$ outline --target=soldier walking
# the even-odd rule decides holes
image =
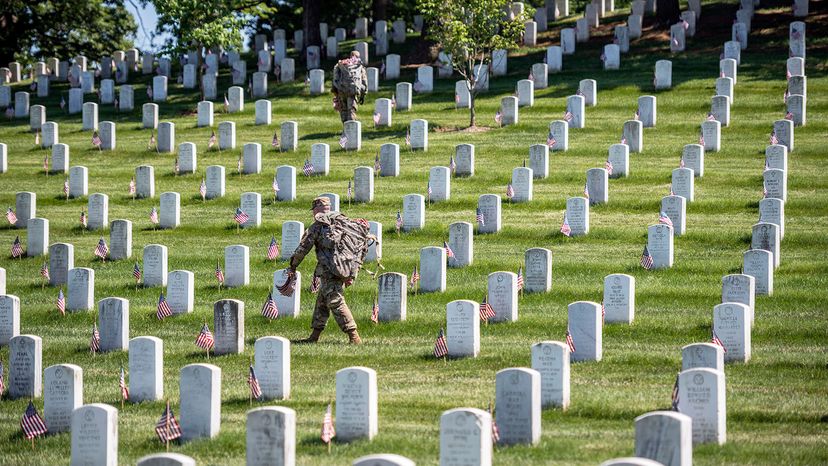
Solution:
[[[334,68],[333,73],[332,88],[334,107],[340,114],[342,122],[356,120],[356,112],[359,105],[364,103],[364,98],[367,91],[367,74],[358,51],[352,51],[350,57],[339,61]]]

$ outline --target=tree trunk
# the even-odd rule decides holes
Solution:
[[[476,121],[475,98],[475,92],[470,91],[469,100],[470,98],[470,128],[474,128],[476,125]]]
[[[386,20],[387,18],[387,12],[388,0],[373,0],[373,21]]]
[[[321,37],[319,28],[320,22],[321,0],[303,0],[303,24],[305,48],[310,45],[321,46]]]
[[[680,15],[679,0],[652,0],[656,2],[656,16],[658,24],[662,27],[667,27],[679,21]]]

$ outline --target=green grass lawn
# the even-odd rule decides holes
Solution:
[[[743,51],[729,127],[722,130],[722,151],[707,154],[705,176],[695,181],[696,201],[687,206],[687,234],[676,239],[674,268],[650,273],[638,266],[647,226],[655,223],[683,146],[697,141],[700,124],[710,107],[721,49],[737,5],[705,5],[698,38],[688,40],[688,52],[670,56],[668,38],[653,42],[654,32],[633,43],[618,72],[600,70],[600,47],[612,39],[606,26],[565,60],[565,71],[550,76],[550,87],[536,92],[534,108],[521,108],[519,125],[480,132],[463,132],[469,113],[453,108],[454,79],[437,79],[434,94],[415,96],[412,111],[395,113],[393,128],[377,130],[369,127],[374,98],[391,96],[395,82],[383,81],[380,93],[370,94],[359,114],[364,123],[362,151],[345,153],[336,144],[342,127],[328,95],[310,97],[302,83],[269,86],[274,122],[270,127],[253,126],[254,105],[249,99],[242,114],[216,115],[215,122],[236,121],[237,150],[207,151],[210,128],[196,128],[196,95],[172,83],[168,103],[160,105],[161,121],[176,122],[176,142],[193,141],[198,147],[198,173],[173,176],[174,155],[146,150],[150,132],[139,128],[148,77],[135,76],[135,112],[115,113],[111,106],[101,106],[99,121],[117,121],[117,151],[99,153],[81,127],[81,115],[66,116],[57,106],[67,84],[55,84],[49,99],[32,98],[32,104],[46,104],[49,120],[60,122],[60,141],[71,145],[70,165],[89,166],[89,191],[109,194],[109,218],[133,220],[133,257],[140,261],[143,246],[160,242],[169,248],[169,269],[195,272],[195,312],[160,322],[154,316],[159,289],[135,289],[131,274],[134,260],[100,263],[92,254],[100,232],[81,232],[77,220],[88,199],[62,199],[63,176],[44,176],[41,163],[48,152],[34,147],[27,119],[0,122],[0,140],[9,146],[9,172],[0,176],[0,206],[13,205],[16,191],[37,192],[37,216],[50,219],[50,242],[69,242],[75,245],[75,266],[96,269],[95,300],[114,295],[131,301],[130,336],[154,335],[165,340],[165,393],[178,415],[180,368],[206,359],[193,343],[203,321],[212,322],[212,302],[226,297],[246,301],[245,353],[209,359],[222,369],[222,429],[217,438],[172,447],[204,464],[244,464],[245,414],[248,409],[247,368],[256,338],[273,334],[292,339],[307,336],[315,296],[303,289],[300,318],[269,322],[258,313],[277,269],[285,266],[264,260],[271,234],[280,239],[282,221],[297,220],[310,224],[309,201],[322,192],[340,193],[346,215],[383,222],[385,270],[410,274],[422,247],[442,245],[452,221],[473,221],[478,195],[504,192],[512,170],[528,158],[528,145],[545,142],[549,122],[560,118],[580,79],[598,80],[599,106],[586,108],[586,129],[570,131],[570,150],[550,156],[550,177],[534,182],[534,202],[503,206],[503,231],[474,238],[475,262],[466,269],[449,269],[446,293],[409,295],[407,321],[373,326],[368,319],[377,284],[365,273],[346,294],[366,344],[352,348],[332,321],[318,346],[293,346],[291,399],[275,403],[297,411],[297,464],[346,465],[361,455],[388,452],[408,456],[419,464],[438,464],[440,413],[455,407],[486,408],[494,396],[497,370],[530,365],[530,346],[539,340],[564,340],[568,303],[580,300],[601,301],[604,275],[625,272],[636,277],[636,317],[633,325],[606,325],[602,362],[572,364],[570,410],[544,410],[540,445],[496,448],[495,464],[596,464],[608,458],[633,455],[635,416],[668,407],[682,345],[708,340],[713,306],[720,302],[721,276],[739,271],[758,214],[764,153],[773,121],[783,117],[789,4],[756,11],[749,49]],[[795,149],[789,156],[788,197],[781,267],[775,271],[775,295],[757,297],[752,361],[727,366],[727,444],[694,447],[696,464],[819,464],[828,462],[828,402],[826,290],[828,283],[828,178],[825,174],[828,38],[808,30],[808,125],[796,130]],[[118,369],[128,361],[125,351],[90,356],[88,346],[94,311],[60,316],[54,306],[57,288],[41,289],[40,259],[11,260],[8,249],[17,234],[25,244],[26,231],[1,227],[1,264],[8,272],[7,292],[21,298],[21,332],[43,337],[43,368],[62,362],[84,367],[84,402],[118,405]],[[445,304],[456,299],[482,300],[489,272],[517,270],[531,246],[553,250],[553,291],[520,298],[518,322],[481,326],[481,353],[477,358],[436,362],[430,355],[437,331],[445,325]],[[609,204],[591,208],[591,230],[587,237],[567,238],[558,233],[567,197],[582,195],[586,169],[603,166],[609,145],[619,142],[623,122],[632,118],[640,94],[658,96],[658,124],[644,132],[644,152],[630,155],[631,177],[610,181]],[[353,365],[376,369],[379,395],[379,434],[372,442],[334,443],[330,455],[318,436],[325,407],[335,396],[335,371]],[[476,145],[476,175],[452,180],[451,200],[427,208],[425,230],[398,236],[393,233],[394,218],[405,193],[425,193],[429,167],[446,164],[460,142]],[[348,206],[343,199],[355,166],[371,165],[381,143],[403,143],[407,124],[416,117],[430,121],[428,152],[401,152],[401,177],[376,179],[374,203]],[[68,464],[70,434],[39,438],[35,452],[20,433],[19,420],[29,401],[3,399],[0,405],[0,464]],[[163,451],[152,430],[165,403],[128,404],[119,414],[119,463],[132,464],[143,455]],[[298,177],[297,201],[273,204],[270,186],[276,165],[301,166],[317,141],[331,144],[331,169],[328,177]],[[490,126],[501,97],[513,94],[515,82],[545,55],[541,46],[509,56],[509,76],[493,80],[490,92],[478,98],[479,125]],[[250,246],[250,286],[218,290],[213,273],[226,245]],[[153,231],[147,217],[160,192],[181,192],[181,227],[170,231]],[[261,192],[263,226],[238,233],[231,220],[241,192]],[[202,203],[197,190],[208,164],[227,167],[226,197]],[[136,165],[155,165],[156,198],[132,201],[126,190]],[[277,124],[291,119],[299,123],[299,150],[291,154],[272,151],[269,143]],[[237,176],[236,161],[246,141],[263,145],[263,171],[259,175]],[[672,58],[674,89],[654,93],[651,81],[656,60]],[[825,1],[811,2],[812,21],[825,21]],[[543,46],[557,43],[557,26],[542,35]],[[310,256],[299,269],[309,278],[316,261]],[[218,80],[221,94],[230,84],[226,67]],[[414,82],[414,69],[404,69],[402,80]],[[2,347],[0,361],[9,362],[8,347]],[[602,24],[626,20],[621,13]]]

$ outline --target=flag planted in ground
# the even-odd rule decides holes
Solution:
[[[443,329],[440,329],[438,336],[435,342],[433,353],[436,358],[446,357],[448,354],[447,341]]]

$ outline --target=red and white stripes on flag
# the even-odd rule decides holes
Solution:
[[[371,312],[370,318],[371,322],[376,323],[374,324],[378,323],[379,307],[378,301],[377,298],[374,298],[373,305]]]
[[[314,172],[314,167],[312,163],[308,160],[306,159],[303,166],[302,170],[304,174],[304,175],[309,176],[313,174]]]
[[[102,146],[102,141],[97,131],[94,131],[92,137],[92,144],[96,147],[100,148],[101,144]]]
[[[671,227],[675,226],[674,225],[672,221],[669,217],[664,211],[660,211],[658,221],[659,223],[667,225]]]
[[[102,259],[105,259],[109,251],[108,246],[102,236],[98,242],[94,252],[94,255]]]
[[[395,225],[396,231],[398,232],[400,231],[402,226],[403,226],[403,221],[401,216],[400,211],[398,211],[396,216]]]
[[[493,443],[498,443],[500,439],[499,429],[496,422],[495,417],[495,412],[493,407],[491,403],[489,405],[489,412],[491,420],[491,435]]]
[[[570,331],[569,328],[567,328],[565,336],[566,343],[570,350],[570,352],[574,352],[576,351],[575,347],[574,340]]]
[[[22,256],[23,255],[23,251],[21,243],[18,236],[17,235],[11,247],[11,254],[13,258],[18,258]]]
[[[124,401],[129,400],[129,389],[125,379],[125,373],[122,365],[120,369],[119,386],[121,396]]]
[[[49,431],[48,430],[44,421],[38,413],[31,400],[30,401],[20,423],[23,432],[26,439],[30,440],[45,434]]]
[[[266,255],[268,260],[274,260],[278,257],[279,253],[279,249],[278,244],[273,235],[267,250],[267,255]]]
[[[444,241],[443,249],[444,248],[445,249],[447,258],[453,258],[455,257],[455,253],[454,252],[447,242]]]
[[[608,175],[612,175],[613,173],[614,167],[610,160],[608,159],[605,163],[605,170],[607,171]]]
[[[202,180],[199,187],[199,193],[203,201],[206,197],[207,189],[206,184],[204,179],[202,179]]]
[[[217,261],[215,270],[215,274],[216,278],[220,285],[223,284],[224,280],[224,275],[220,266]]]
[[[438,336],[435,342],[433,353],[436,358],[440,358],[448,356],[448,351],[446,338],[443,329],[440,329]]]
[[[480,226],[484,226],[485,224],[485,216],[479,207],[476,210],[476,221]]]
[[[521,268],[520,266],[517,275],[517,282],[516,280],[517,286],[517,291],[519,291],[523,290],[524,286],[524,278],[522,270],[522,266]]]
[[[556,144],[557,142],[553,135],[554,134],[550,131],[548,134],[547,141],[546,143],[549,148],[553,148]]]
[[[245,223],[250,220],[250,219],[249,215],[244,212],[239,208],[237,208],[235,212],[233,217],[234,221],[240,225]]]
[[[166,443],[181,437],[181,431],[180,426],[176,419],[168,401],[164,412],[159,420],[156,424],[155,429],[157,435],[161,442]]]
[[[269,319],[274,319],[278,318],[279,312],[276,305],[271,292],[268,296],[262,308],[261,312],[263,316]]]
[[[562,225],[560,229],[560,232],[564,235],[568,237],[570,237],[572,232],[571,228],[569,224],[566,212],[564,212],[564,217]]]
[[[323,418],[322,426],[321,431],[321,439],[324,443],[329,444],[335,435],[336,435],[332,415],[332,407],[330,402],[327,407],[326,412]]]
[[[159,222],[159,218],[157,209],[154,207],[152,207],[149,217],[150,222],[153,224],[158,224]]]
[[[9,207],[6,212],[6,217],[9,223],[13,225],[17,222],[17,217],[14,211]]]
[[[712,333],[711,342],[712,343],[721,347],[724,353],[728,352],[727,351],[723,343],[719,338],[716,333],[715,330],[711,330]]]
[[[654,264],[653,258],[649,252],[647,246],[645,245],[640,261],[641,266],[647,270],[651,270],[653,268]]]
[[[56,301],[56,307],[62,315],[65,315],[65,296],[62,290],[60,288],[58,297]]]
[[[5,387],[6,387],[5,383],[4,374],[4,370],[2,362],[0,362],[0,397],[2,397],[2,395],[5,391]]]
[[[100,341],[101,341],[99,332],[96,324],[93,324],[93,330],[92,335],[90,341],[90,350],[92,353],[96,353],[100,351]]]
[[[488,302],[486,297],[484,295],[484,298],[480,305],[479,309],[480,319],[484,321],[487,321],[492,318],[496,316],[496,314],[494,310]]]
[[[249,372],[247,382],[250,389],[251,397],[254,399],[259,399],[262,395],[262,391],[258,380],[256,376],[255,371],[251,364],[249,367]]]
[[[44,262],[41,267],[40,270],[40,274],[44,279],[48,281],[50,279],[50,275],[48,266],[46,262]]]
[[[136,192],[136,187],[135,178],[133,177],[130,182],[128,188],[128,194],[133,196]],[[67,192],[68,194],[68,181],[66,181],[64,185],[65,186],[64,190],[66,195]]]
[[[515,193],[514,189],[511,183],[508,183],[506,188],[506,192],[505,193],[507,198],[511,200],[514,197]]]
[[[208,351],[214,346],[214,339],[212,334],[207,324],[205,322],[195,342],[197,346]]]
[[[159,321],[164,319],[164,318],[172,316],[172,312],[162,292],[160,294],[157,306],[157,311],[156,315]]]

